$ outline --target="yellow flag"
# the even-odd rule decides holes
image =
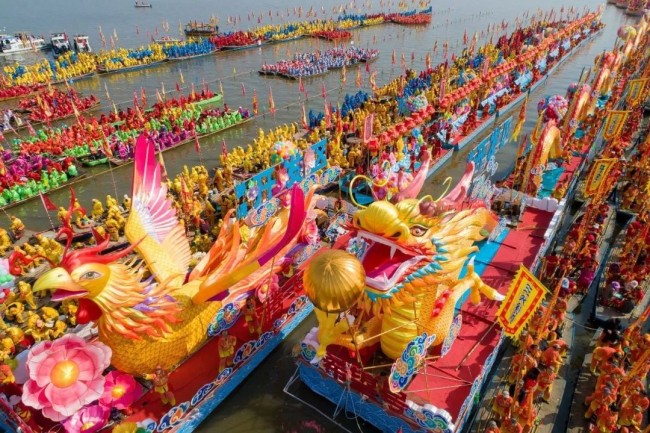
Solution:
[[[521,265],[509,288],[506,297],[502,302],[497,313],[497,320],[506,335],[515,339],[530,320],[542,301],[545,295],[548,291],[540,281],[524,266]]]
[[[624,125],[628,117],[629,111],[615,110],[611,110],[608,115],[603,130],[603,139],[608,140],[618,137],[621,132]]]
[[[627,99],[628,104],[634,106],[641,102],[642,97],[645,89],[648,78],[642,78],[629,81]]]
[[[585,183],[585,189],[584,193],[585,197],[590,197],[596,194],[604,184],[612,168],[614,167],[618,160],[615,158],[608,158],[602,159],[595,160]]]

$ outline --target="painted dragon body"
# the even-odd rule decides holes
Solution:
[[[501,294],[483,283],[473,268],[473,261],[469,262],[465,276],[459,277],[469,255],[478,249],[473,243],[484,239],[496,223],[488,209],[476,207],[458,211],[454,210],[465,198],[473,170],[471,166],[458,186],[441,202],[425,199],[420,200],[409,198],[394,204],[387,201],[377,201],[354,215],[348,235],[335,246],[356,253],[366,272],[366,287],[360,302],[366,318],[356,333],[341,333],[336,340],[337,344],[353,349],[375,344],[378,336],[384,354],[392,358],[398,358],[411,340],[424,332],[436,336],[433,346],[442,344],[450,329],[457,305],[469,294],[471,302],[480,303],[481,293],[491,299],[502,299]]]

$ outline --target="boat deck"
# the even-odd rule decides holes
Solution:
[[[442,358],[432,363],[427,374],[418,374],[413,380],[406,390],[412,400],[419,399],[439,408],[447,408],[454,420],[467,415],[464,411],[463,404],[468,395],[479,390],[472,387],[474,382],[481,384],[486,379],[481,375],[488,374],[491,363],[488,359],[499,342],[501,333],[499,328],[494,325],[495,316],[499,303],[484,299],[477,307],[467,302],[462,310],[463,318],[463,326],[451,350]],[[477,271],[485,283],[497,289],[500,293],[505,294],[512,278],[521,263],[531,268],[544,244],[544,233],[551,221],[553,213],[527,207],[518,228],[509,230],[499,239],[484,246],[476,257]],[[470,351],[480,340],[478,350]],[[435,391],[444,389],[444,393]]]

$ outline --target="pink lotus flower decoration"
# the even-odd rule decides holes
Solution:
[[[104,427],[109,419],[110,409],[100,405],[95,404],[90,406],[85,407],[63,422],[63,425],[67,433],[93,433],[98,431]]]
[[[82,407],[99,399],[104,391],[104,379],[102,372],[109,366],[111,357],[111,349],[99,342],[88,343],[80,337],[73,334],[68,334],[57,340],[40,343],[32,348],[27,358],[26,367],[28,379],[24,385],[22,399],[23,403],[33,408],[42,410],[44,416],[54,421],[61,421],[76,414]]]
[[[132,376],[118,371],[111,371],[106,377],[104,388],[104,392],[100,399],[100,404],[110,408],[113,407],[119,410],[125,409],[135,402],[140,395],[139,386]]]

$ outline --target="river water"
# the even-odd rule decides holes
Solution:
[[[201,154],[197,153],[192,144],[165,152],[165,162],[170,176],[176,175],[184,165],[196,165],[202,162],[209,167],[216,166],[223,139],[229,148],[250,143],[258,131],[300,119],[302,102],[309,109],[323,111],[322,86],[327,87],[327,102],[335,103],[347,93],[356,93],[356,68],[348,69],[347,84],[342,84],[340,71],[303,82],[309,95],[307,101],[300,101],[297,82],[258,76],[257,71],[263,62],[274,62],[295,52],[308,52],[331,45],[323,41],[307,39],[237,52],[229,52],[184,62],[165,64],[144,71],[96,77],[75,83],[76,90],[102,97],[102,110],[109,110],[104,88],[108,88],[111,98],[126,105],[131,104],[134,90],[145,89],[150,102],[163,84],[168,91],[173,90],[183,73],[187,93],[192,82],[199,88],[204,80],[216,92],[221,80],[227,105],[251,107],[253,90],[257,89],[261,115],[241,127],[214,135],[201,141]],[[23,31],[46,35],[52,32],[83,33],[90,35],[92,48],[100,50],[98,31],[100,25],[106,38],[117,33],[119,46],[133,47],[145,44],[154,36],[178,35],[178,26],[192,20],[208,22],[212,15],[219,17],[221,30],[244,29],[258,25],[258,16],[265,23],[279,23],[306,19],[306,13],[312,6],[319,19],[338,15],[340,2],[335,0],[239,0],[235,2],[200,0],[152,0],[153,9],[135,9],[131,0],[118,0],[110,3],[98,0],[61,0],[54,2],[39,0],[1,8],[0,27],[8,33]],[[379,59],[371,65],[371,71],[377,71],[377,85],[381,86],[402,72],[400,58],[404,55],[408,67],[424,70],[425,56],[429,51],[434,65],[442,61],[442,45],[447,40],[451,52],[461,50],[464,31],[471,37],[476,31],[479,35],[492,23],[510,22],[507,32],[512,31],[515,19],[530,11],[531,16],[539,7],[546,11],[554,8],[559,16],[561,8],[597,8],[601,2],[590,0],[553,0],[537,1],[493,0],[481,3],[474,0],[457,0],[445,3],[434,2],[433,24],[424,27],[378,26],[354,31],[354,43],[358,46],[380,49]],[[316,321],[310,316],[204,423],[198,431],[211,432],[337,432],[343,430],[303,404],[283,394],[283,387],[295,369],[291,354],[292,348]],[[608,4],[602,16],[607,26],[603,33],[559,67],[551,78],[531,95],[524,134],[535,125],[537,101],[547,95],[564,94],[568,85],[577,80],[583,68],[592,66],[595,55],[613,46],[618,26],[637,21]],[[94,177],[75,183],[74,188],[82,204],[88,206],[92,197],[130,193],[131,167],[127,166],[103,173],[106,167],[88,171]],[[38,199],[9,211],[21,218],[30,229],[46,229],[50,224]],[[437,194],[445,177],[459,178],[464,168],[466,156],[465,152],[454,156],[449,164],[428,181],[424,192]],[[347,3],[347,13],[398,10],[397,1]],[[497,156],[500,176],[511,168],[516,145],[510,142]],[[340,414],[339,419],[344,427],[351,431],[374,432],[373,427]],[[0,58],[0,67],[12,61],[35,62],[45,55],[29,53],[15,58]],[[335,406],[311,396],[309,402],[330,415]],[[65,205],[69,193],[63,190],[49,195],[56,204]],[[269,88],[273,94],[277,111],[274,116],[266,113]],[[368,74],[362,66],[363,89],[369,91]],[[235,24],[228,24],[228,16],[242,18]],[[301,6],[303,11],[301,19],[293,11]],[[394,50],[398,59],[395,65],[390,61]],[[7,218],[2,214],[0,224],[8,226]],[[418,4],[408,2],[408,9],[419,8]],[[438,50],[432,50],[437,40]]]

